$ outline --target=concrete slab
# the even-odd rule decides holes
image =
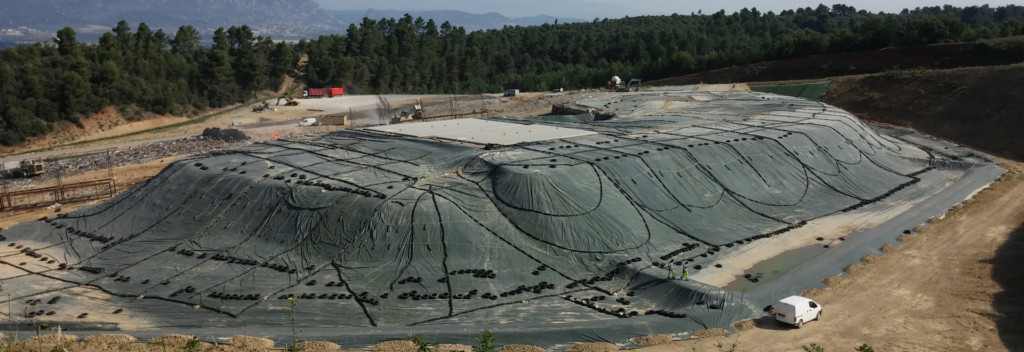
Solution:
[[[511,145],[526,142],[533,142],[576,137],[596,134],[596,132],[570,128],[536,124],[519,124],[470,118],[466,119],[399,124],[373,127],[367,129],[379,132],[424,138],[437,138],[456,141],[483,144],[490,144]]]

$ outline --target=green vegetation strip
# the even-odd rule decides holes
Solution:
[[[824,94],[830,82],[821,82],[819,83],[798,84],[788,85],[779,85],[755,86],[749,87],[752,91],[776,94],[802,98],[814,101],[820,101]]]

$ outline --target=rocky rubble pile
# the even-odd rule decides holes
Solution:
[[[46,171],[43,175],[29,179],[8,180],[8,186],[26,186],[55,179],[59,176],[63,177],[85,173],[89,171],[120,167],[148,162],[171,156],[185,156],[239,147],[249,143],[245,141],[229,142],[203,137],[186,137],[186,138],[164,141],[130,147],[124,149],[85,155],[66,159],[46,161],[44,165]]]

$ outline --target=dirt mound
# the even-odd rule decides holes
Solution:
[[[102,334],[98,335],[90,336],[84,338],[83,341],[89,343],[112,345],[121,345],[133,343],[137,342],[137,338],[133,336],[125,334]]]
[[[460,344],[439,344],[432,350],[435,352],[469,352],[474,351],[473,347],[468,345]]]
[[[387,341],[377,344],[372,347],[371,351],[376,352],[413,352],[418,351],[418,347],[412,342],[405,340],[396,340],[394,341]],[[458,352],[456,351],[468,352],[473,351],[473,347],[468,345],[458,344],[438,344],[431,350],[438,352]]]
[[[413,343],[407,340],[394,340],[392,341],[387,341],[376,344],[372,346],[371,351],[376,352],[414,352],[418,350],[417,346]]]
[[[164,346],[171,348],[181,349],[191,340],[196,337],[190,335],[170,334],[168,335],[164,335],[153,338],[150,342],[153,344]]]
[[[266,338],[239,335],[231,338],[228,341],[230,345],[235,346],[241,349],[250,350],[266,350],[274,347],[274,341]]]
[[[728,336],[729,334],[728,330],[721,328],[711,328],[713,329],[708,329],[696,331],[692,335],[693,338],[704,338],[713,337]]]
[[[233,142],[249,140],[248,138],[241,130],[227,128],[223,129],[215,127],[204,129],[202,136],[206,138],[224,141]]]
[[[67,343],[74,342],[78,340],[78,336],[74,335],[62,334],[51,334],[49,335],[44,335],[36,336],[30,339],[29,342],[35,344],[37,343],[42,344],[54,344],[59,342],[63,343]]]
[[[755,320],[751,319],[746,319],[748,320],[743,320],[732,324],[732,327],[738,331],[742,331],[747,330],[753,328],[757,326]]]
[[[671,343],[676,340],[671,335],[663,334],[657,334],[653,335],[648,335],[632,339],[632,342],[638,345],[649,346],[659,345]]]
[[[511,344],[500,347],[497,352],[545,352],[546,350],[542,348],[535,346],[530,345],[514,344]]]
[[[580,343],[572,345],[568,349],[569,352],[597,352],[614,351],[618,351],[619,347],[615,344],[604,342],[590,342],[588,343]]]
[[[334,343],[325,341],[305,341],[299,343],[295,346],[297,351],[314,352],[336,352],[341,350],[340,346]]]

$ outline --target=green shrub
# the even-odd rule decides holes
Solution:
[[[495,338],[493,334],[488,330],[484,330],[477,335],[476,344],[474,348],[474,352],[489,352],[494,349],[493,342]]]
[[[811,343],[810,345],[803,345],[802,347],[805,352],[824,352],[824,348],[820,346],[815,343]]]
[[[198,352],[200,349],[200,342],[197,337],[192,337],[186,344],[182,349],[183,352]]]
[[[431,352],[433,347],[433,343],[424,338],[414,334],[408,334],[408,340],[417,346],[419,352]]]

